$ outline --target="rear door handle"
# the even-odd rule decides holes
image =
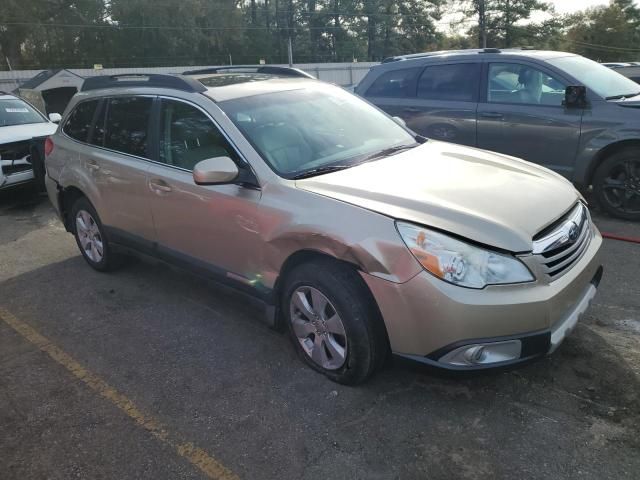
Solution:
[[[500,119],[504,118],[504,114],[503,114],[499,112],[480,112],[479,116],[486,118]]]
[[[172,189],[164,180],[158,179],[154,179],[149,182],[149,186],[152,191],[159,194],[164,193],[168,193],[172,191]]]

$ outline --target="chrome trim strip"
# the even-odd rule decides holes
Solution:
[[[582,203],[578,203],[574,209],[569,214],[563,223],[543,238],[533,241],[533,254],[540,254],[560,247],[569,243],[572,230],[577,227],[579,231],[582,229],[584,222],[588,220],[588,215],[586,212],[586,208]],[[571,243],[575,243],[576,239]]]

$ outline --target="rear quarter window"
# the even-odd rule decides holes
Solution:
[[[400,69],[394,70],[384,73],[377,78],[369,88],[364,96],[368,97],[383,97],[398,98],[415,97],[415,80],[422,68],[409,68],[407,69]]]
[[[63,132],[70,137],[79,141],[86,142],[91,128],[96,108],[98,104],[98,100],[92,100],[79,103],[72,112],[63,127]]]

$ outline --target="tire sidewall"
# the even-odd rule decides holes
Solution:
[[[81,253],[86,262],[93,268],[99,271],[108,271],[111,265],[111,250],[103,226],[97,213],[92,205],[84,196],[75,201],[71,210],[71,215],[70,222],[74,237]],[[98,227],[103,243],[103,255],[100,262],[95,262],[86,255],[79,238],[76,227],[76,218],[79,211],[86,210],[92,217]]]
[[[634,221],[640,220],[640,214],[632,214],[621,212],[611,205],[607,200],[602,187],[604,180],[615,165],[622,160],[627,159],[640,159],[640,148],[635,147],[624,150],[613,155],[604,160],[598,167],[595,173],[593,183],[595,196],[601,208],[610,215],[622,219]]]

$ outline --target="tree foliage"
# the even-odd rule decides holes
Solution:
[[[0,10],[0,68],[90,67],[96,63],[109,67],[196,65],[258,63],[261,59],[269,63],[287,63],[287,42],[292,43],[294,60],[298,63],[379,60],[392,55],[450,48],[469,48],[482,44],[479,21],[482,5],[487,47],[504,47],[529,45],[539,48],[570,50],[600,60],[636,60],[640,55],[640,11],[635,0],[615,0],[609,4],[563,17],[557,16],[546,0],[127,0],[3,0]],[[463,12],[465,28],[453,19],[455,12]],[[543,21],[535,21],[541,12],[548,12]]]

